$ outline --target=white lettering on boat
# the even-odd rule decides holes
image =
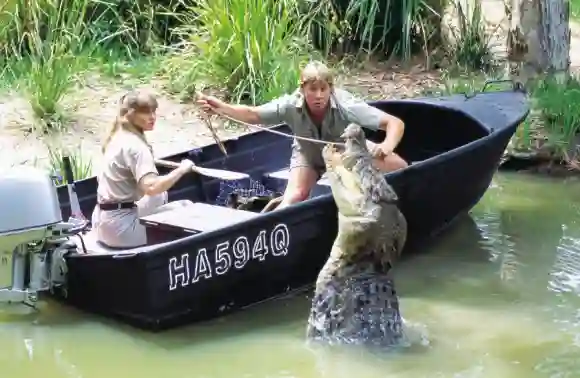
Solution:
[[[202,248],[197,251],[195,258],[190,259],[190,253],[185,253],[178,257],[171,257],[168,264],[169,282],[169,290],[173,291],[179,287],[185,287],[198,282],[202,279],[210,279],[214,276],[220,276],[229,272],[233,266],[237,270],[243,269],[251,259],[260,262],[266,261],[268,255],[275,257],[287,256],[290,243],[290,234],[287,224],[279,223],[271,230],[260,230],[251,243],[247,236],[239,236],[232,242],[228,240],[218,243],[215,248],[213,264],[206,248]],[[191,277],[190,271],[194,271]]]
[[[169,290],[175,290],[179,282],[182,287],[188,286],[190,278],[189,265],[189,254],[186,253],[181,255],[181,260],[179,264],[177,262],[178,258],[174,257],[170,258],[169,263]]]
[[[248,239],[244,236],[239,236],[236,240],[233,245],[232,251],[235,259],[234,264],[235,268],[239,269],[243,269],[246,264],[250,258],[250,248]]]
[[[264,261],[268,252],[268,247],[266,237],[266,230],[261,230],[258,235],[254,242],[252,253],[252,258],[260,261]]]
[[[192,280],[192,284],[198,282],[202,277],[209,280],[212,276],[211,266],[207,255],[207,251],[204,247],[197,252],[196,261],[194,269],[194,276]]]
[[[217,275],[222,275],[226,273],[230,268],[232,264],[232,258],[228,251],[230,245],[229,241],[227,241],[217,245],[215,252],[215,271]]]
[[[273,256],[284,256],[288,254],[288,248],[290,241],[290,236],[288,228],[285,224],[279,223],[281,224],[276,225],[270,234],[270,244]]]

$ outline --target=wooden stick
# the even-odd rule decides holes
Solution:
[[[217,169],[201,167],[193,165],[192,171],[205,176],[218,178],[224,180],[239,180],[249,178],[249,175],[245,173]],[[180,164],[176,162],[164,160],[155,160],[156,163],[162,166],[173,168],[176,168],[180,166]]]
[[[219,138],[216,131],[213,126],[211,121],[209,117],[209,115],[208,115],[204,117],[204,121],[207,127],[211,133],[216,143],[224,155],[228,155],[227,151],[224,144],[223,143]]]

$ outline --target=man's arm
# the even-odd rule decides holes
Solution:
[[[265,104],[258,106],[252,106],[233,104],[228,104],[216,98],[202,95],[197,101],[203,106],[207,103],[212,111],[222,114],[243,122],[251,124],[258,124],[273,125],[285,122],[285,116],[286,110],[291,104],[291,96],[287,95],[273,100]]]
[[[381,149],[386,153],[393,152],[400,142],[404,134],[404,122],[399,118],[371,106],[362,100],[353,98],[345,103],[348,121],[372,130],[383,130],[387,133],[384,140],[380,145]]]
[[[258,113],[256,107],[243,105],[229,104],[222,102],[219,107],[216,108],[216,112],[230,117],[237,120],[247,123],[252,124],[260,124],[260,118]]]
[[[382,111],[383,115],[380,120],[379,124],[379,128],[386,132],[386,136],[384,140],[381,144],[382,150],[387,153],[389,152],[393,152],[398,145],[402,139],[404,134],[404,122],[399,118]]]

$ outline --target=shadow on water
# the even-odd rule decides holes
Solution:
[[[92,362],[97,356],[84,356],[91,353],[107,355],[112,364],[140,364],[156,357],[158,366],[144,376],[171,371],[167,378],[181,376],[212,377],[352,377],[359,370],[362,377],[452,377],[577,377],[580,370],[580,256],[580,229],[576,226],[580,211],[574,203],[578,185],[571,187],[501,175],[471,215],[459,218],[446,232],[430,240],[428,244],[415,249],[395,268],[395,280],[401,300],[403,317],[411,323],[426,327],[430,344],[425,348],[417,348],[387,356],[350,348],[327,348],[306,344],[305,335],[312,288],[291,297],[268,302],[216,320],[159,333],[151,333],[75,311],[50,302],[40,314],[21,317],[0,315],[0,347],[13,351],[11,362],[29,360],[40,350],[61,374],[43,376],[98,377],[85,372],[112,373]],[[216,366],[213,371],[206,367],[196,375],[187,375],[192,366],[206,365],[207,360]],[[232,367],[222,366],[227,362],[211,357],[222,353]],[[34,376],[17,374],[23,368],[14,367],[12,376]],[[118,347],[119,353],[108,351]]]

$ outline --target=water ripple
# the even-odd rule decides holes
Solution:
[[[512,236],[503,232],[501,214],[498,212],[487,212],[472,216],[480,231],[481,239],[479,242],[480,247],[489,253],[489,261],[500,265],[500,277],[502,281],[510,281],[515,279],[517,271],[521,264],[518,260],[516,244]]]
[[[556,249],[556,261],[550,274],[550,279],[548,283],[548,289],[557,293],[571,293],[580,294],[580,240],[570,236],[563,236],[559,244]]]

